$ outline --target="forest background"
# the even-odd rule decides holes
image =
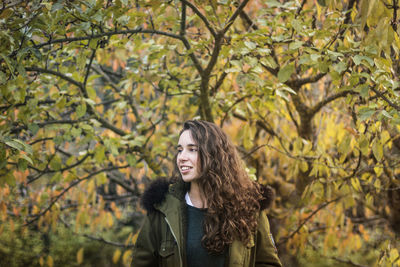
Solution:
[[[129,266],[132,250],[144,211],[137,202],[146,185],[155,177],[170,175],[179,130],[186,119],[199,118],[217,123],[226,131],[237,147],[252,178],[275,189],[276,199],[269,211],[269,219],[282,262],[287,266],[399,266],[400,202],[400,60],[399,0],[254,0],[250,1],[148,0],[58,0],[3,0],[0,4],[0,266]]]

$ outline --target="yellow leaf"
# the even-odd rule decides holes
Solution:
[[[121,255],[121,251],[118,249],[116,250],[115,251],[113,255],[113,259],[112,260],[115,265],[119,260]]]
[[[361,239],[359,235],[355,235],[354,238],[354,246],[356,250],[360,249],[362,245]]]
[[[301,161],[300,163],[300,167],[301,171],[306,172],[308,169],[308,165],[306,161]]]
[[[107,226],[110,227],[112,227],[114,222],[113,218],[111,214],[112,213],[107,213],[106,217],[107,221],[105,222],[107,222]]]
[[[87,189],[88,195],[90,195],[94,192],[95,184],[94,180],[92,179],[88,182]]]
[[[54,263],[52,256],[49,255],[47,259],[47,264],[49,267],[53,267]]]
[[[375,168],[374,166],[374,170],[378,178],[383,172],[383,168],[381,167],[376,166]]]
[[[83,260],[84,252],[84,248],[80,248],[78,252],[77,253],[77,262],[78,264],[82,264]]]
[[[381,181],[378,179],[376,179],[374,183],[374,186],[379,194],[380,191],[381,189]]]
[[[131,262],[130,263],[132,255],[132,250],[126,250],[123,255],[122,259],[125,266],[129,266]]]
[[[360,182],[358,178],[352,178],[351,181],[351,183],[353,187],[356,191],[361,192],[362,190]]]
[[[399,253],[397,249],[393,248],[392,250],[391,248],[390,255],[390,262],[393,263],[398,259],[399,255]]]
[[[132,243],[135,244],[138,237],[139,232],[137,232],[132,238]]]
[[[39,261],[40,266],[43,266],[44,264],[44,260],[42,256],[41,258],[40,256]]]

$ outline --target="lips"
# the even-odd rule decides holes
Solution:
[[[194,167],[188,166],[183,165],[181,166],[180,167],[180,171],[182,175],[189,173],[189,171]]]

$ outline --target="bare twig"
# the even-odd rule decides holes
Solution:
[[[303,226],[317,213],[321,210],[328,206],[328,205],[337,201],[344,197],[345,196],[340,196],[332,200],[326,202],[322,204],[316,209],[306,218],[300,224],[296,229],[296,230],[292,232],[292,233],[285,237],[282,237],[280,241],[279,240],[278,245],[280,245],[284,243],[289,239],[293,237],[296,233],[298,233]]]
[[[32,216],[35,217],[24,224],[27,225],[31,224],[36,221],[42,216],[46,214],[60,198],[72,188],[76,186],[83,181],[87,180],[100,173],[114,170],[129,167],[129,165],[126,165],[122,166],[116,166],[102,169],[95,171],[84,177],[76,180],[70,183],[68,187],[65,188],[62,192],[52,199],[49,205],[41,212]]]
[[[101,237],[92,236],[87,234],[80,234],[76,232],[71,229],[71,225],[69,224],[60,216],[59,218],[62,223],[74,234],[80,236],[86,237],[86,238],[104,243],[112,246],[126,248],[131,248],[135,245],[132,244],[129,244],[119,243],[107,240]]]

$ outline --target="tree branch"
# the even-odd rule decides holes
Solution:
[[[309,114],[312,115],[316,114],[320,109],[329,103],[339,98],[347,96],[349,94],[358,94],[357,92],[350,90],[346,90],[332,95],[324,99],[316,104],[312,107],[310,109]]]
[[[351,20],[351,11],[354,5],[357,4],[358,4],[359,0],[350,0],[347,6],[345,13],[346,13],[345,20],[344,20],[342,25],[340,25],[339,30],[336,35],[332,37],[330,41],[325,45],[323,50],[329,48],[338,38],[343,39],[344,35],[345,32],[347,28],[342,26],[348,24]]]
[[[80,89],[83,89],[83,84],[63,74],[59,72],[48,69],[41,68],[33,66],[34,67],[25,67],[26,71],[32,71],[37,72],[50,74],[61,78],[72,84],[76,86]]]
[[[115,178],[112,174],[108,174],[110,175],[107,175],[108,179],[115,183],[119,185],[127,191],[131,193],[136,193],[135,189],[131,188],[126,182],[116,177]]]
[[[278,245],[280,245],[287,241],[287,240],[291,238],[297,233],[298,233],[303,226],[317,213],[321,210],[323,209],[330,204],[335,202],[344,197],[342,196],[340,196],[332,200],[326,202],[322,204],[316,209],[308,216],[303,221],[296,229],[295,231],[294,231],[289,235],[285,237],[281,237],[283,238],[279,241]]]
[[[55,170],[47,169],[47,165],[45,170],[36,170],[40,172],[40,175],[39,175],[32,179],[27,180],[27,184],[29,184],[40,178],[43,174],[47,174],[52,173],[61,172],[61,173],[65,171],[73,168],[83,163],[88,157],[93,155],[94,154],[87,153],[83,158],[79,160],[74,163],[75,164],[68,165],[64,167],[59,169],[60,170]]]
[[[370,88],[374,93],[375,91],[375,94],[386,102],[390,106],[398,111],[400,111],[400,106],[396,104],[391,101],[383,94],[376,89],[374,88],[376,87],[371,86]]]
[[[180,35],[183,36],[185,35],[186,27],[186,1],[182,1],[182,12],[181,16],[180,31]]]
[[[83,181],[87,180],[100,173],[118,169],[125,168],[129,167],[129,165],[124,165],[126,166],[116,166],[108,168],[101,169],[94,172],[82,178],[75,181],[71,182],[69,186],[67,187],[59,194],[54,198],[52,200],[46,209],[45,209],[41,212],[37,214],[33,215],[35,217],[33,219],[26,222],[25,225],[26,226],[34,222],[49,211],[56,202],[66,193],[72,188],[76,186]]]
[[[33,48],[37,48],[37,49],[53,44],[64,43],[68,43],[78,41],[82,41],[95,39],[103,37],[110,37],[114,35],[124,35],[131,34],[129,35],[140,33],[144,33],[161,35],[173,38],[178,40],[182,40],[182,37],[178,35],[171,33],[155,30],[138,28],[136,29],[118,30],[100,33],[87,36],[76,37],[72,37],[59,39],[50,40],[47,42],[38,44],[33,46]]]
[[[88,120],[82,119],[78,120],[57,120],[41,122],[34,123],[40,127],[42,127],[47,125],[56,124],[72,124],[82,122]],[[25,125],[14,128],[12,128],[10,132],[11,134],[15,134],[19,133],[21,130],[25,130],[29,128]]]
[[[233,15],[229,18],[225,26],[221,31],[222,35],[224,35],[229,29],[236,19],[240,14],[249,1],[250,0],[244,0],[238,7],[235,11]]]
[[[297,10],[296,12],[296,16],[298,16],[301,12],[303,10],[304,6],[307,1],[308,0],[303,0],[300,6]]]
[[[205,16],[201,13],[199,9],[190,2],[186,0],[182,0],[182,4],[184,4],[190,7],[195,14],[203,21],[206,27],[210,32],[213,35],[214,39],[217,35],[216,31],[214,29],[211,25],[211,24]]]
[[[98,49],[93,49],[92,52],[89,62],[87,66],[87,68],[83,84],[83,88],[85,88],[85,92],[86,92],[86,88],[87,82],[90,72],[91,66],[93,62],[94,56],[95,58],[96,50]],[[84,96],[88,98],[88,95]]]
[[[397,22],[398,24],[397,19],[397,12],[399,9],[398,0],[393,0],[393,6],[392,4],[393,10],[393,18],[391,24],[392,27],[394,31],[398,36],[399,34],[397,32]]]
[[[119,243],[111,241],[105,240],[105,239],[101,237],[97,237],[86,234],[80,234],[72,230],[71,231],[71,226],[60,216],[59,218],[62,223],[74,234],[80,236],[86,237],[86,238],[104,243],[108,245],[111,245],[117,247],[127,248],[131,248],[135,245],[133,244],[127,245],[123,243]]]
[[[36,67],[29,67],[25,69],[28,71],[34,71],[38,72],[51,74],[59,77],[65,80],[78,87],[81,91],[85,98],[88,98],[88,95],[86,89],[83,84],[59,72],[47,69],[40,68]],[[125,136],[127,133],[121,129],[118,128],[113,125],[96,113],[92,106],[88,105],[88,112],[96,117],[94,118],[101,123],[103,127],[108,129],[112,131],[121,136]]]
[[[292,88],[292,89],[299,88],[304,85],[306,84],[318,82],[320,80],[325,76],[328,74],[326,73],[320,73],[314,76],[304,78],[300,78],[287,81],[285,84]]]

